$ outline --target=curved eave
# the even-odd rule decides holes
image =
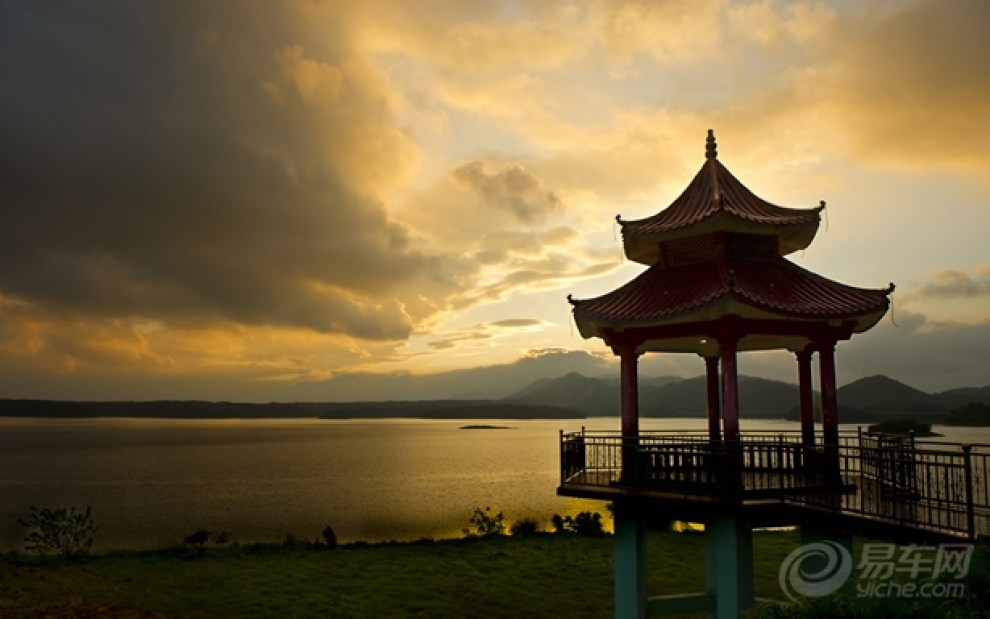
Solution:
[[[887,296],[892,289],[878,290],[855,288],[816,275],[782,259],[770,262],[737,260],[722,266],[712,262],[668,269],[652,267],[622,287],[595,299],[572,301],[575,321],[583,338],[604,337],[608,334],[666,326],[709,322],[731,315],[768,321],[784,322],[800,331],[804,322],[810,334],[815,325],[852,324],[851,333],[860,333],[874,326],[886,312],[889,302]],[[749,333],[740,343],[740,350],[795,348],[803,339]],[[644,350],[682,351],[706,354],[707,348],[695,337],[692,341],[651,341],[644,344]]]
[[[689,227],[668,231],[650,232],[630,226],[628,222],[623,222],[622,231],[624,252],[628,259],[649,266],[659,262],[660,244],[667,241],[721,231],[733,233],[754,234],[773,236],[778,237],[780,254],[784,256],[807,248],[815,238],[819,225],[819,220],[785,224],[769,224],[751,221],[723,211],[719,211]]]
[[[784,255],[806,248],[816,234],[824,204],[814,208],[797,208],[778,206],[758,197],[737,179],[715,158],[709,158],[679,197],[659,213],[643,219],[626,221],[620,219],[627,256],[631,259],[651,265],[650,256],[656,255],[656,246],[660,241],[724,229],[750,233],[778,235]]]

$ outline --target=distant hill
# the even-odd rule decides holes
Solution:
[[[739,397],[740,415],[751,418],[785,418],[794,417],[792,410],[798,401],[798,390],[796,385],[779,381],[741,375],[739,379]],[[644,415],[657,417],[674,416],[685,417],[706,416],[707,410],[706,377],[701,376],[666,385],[659,390],[652,404],[640,400]]]
[[[570,407],[582,411],[585,415],[598,416],[618,415],[620,406],[620,382],[618,378],[600,378],[588,377],[576,372],[572,372],[560,377],[539,379],[515,393],[503,398],[503,402],[537,405],[546,405]],[[641,403],[657,401],[659,392],[668,385],[681,383],[683,379],[676,377],[643,377],[639,384],[640,399]],[[641,407],[645,417],[648,413],[645,407]]]
[[[124,417],[205,419],[212,418],[373,418],[395,417],[480,419],[485,418],[578,418],[586,416],[614,416],[620,413],[620,382],[618,376],[590,377],[573,371],[555,378],[539,378],[503,399],[408,400],[376,402],[319,402],[253,403],[186,401],[89,402],[0,399],[0,416],[51,417]],[[950,412],[972,403],[990,405],[990,387],[955,389],[931,395],[881,374],[857,380],[837,389],[841,420],[860,422],[880,421],[896,416],[939,422]],[[707,409],[705,376],[684,379],[668,376],[655,377],[643,376],[639,381],[640,412],[643,417],[704,417]],[[740,412],[743,417],[798,419],[798,387],[791,383],[741,375],[739,381]],[[820,401],[819,394],[815,394],[816,410]]]
[[[0,400],[0,416],[68,418],[123,417],[148,418],[199,419],[322,418],[326,419],[402,417],[436,419],[540,419],[580,418],[585,415],[577,409],[547,405],[533,405],[486,400],[465,400],[334,403],[251,403],[182,401],[114,402],[92,402],[25,400]]]
[[[263,403],[184,401],[138,401],[125,402],[22,400],[0,400],[0,416],[72,418],[116,417],[198,419],[246,418],[315,418],[326,409],[326,405],[315,403]]]
[[[972,402],[952,411],[945,419],[944,423],[947,425],[968,426],[979,426],[983,427],[990,426],[990,404],[984,403]]]
[[[973,403],[986,404],[990,404],[990,385],[979,388],[961,388],[949,390],[934,394],[935,400],[939,403],[941,407],[947,410],[953,410],[967,405]]]
[[[330,410],[319,417],[325,419],[375,418],[467,419],[564,419],[583,418],[585,414],[573,408],[559,406],[524,404],[492,400],[439,400],[435,401],[366,402],[344,403],[332,403],[323,405]]]
[[[918,414],[944,414],[946,409],[935,396],[921,391],[884,375],[876,375],[856,380],[837,389],[837,398],[841,405],[877,415],[893,415],[909,413]]]
[[[554,379],[540,379],[502,400],[519,403],[572,407],[590,415],[618,415],[620,407],[620,388],[618,379],[591,378],[574,372]],[[640,412],[643,417],[704,417],[707,413],[706,380],[704,376],[685,379],[670,377],[643,377],[639,383]],[[788,383],[743,375],[739,382],[741,415],[757,418],[783,418],[794,417],[791,410],[798,401],[797,386]]]
[[[588,377],[576,372],[572,372],[556,378],[543,378],[535,381],[517,392],[505,397],[501,401],[530,404],[574,407],[586,411],[594,411],[601,407],[613,406],[618,394],[618,379],[609,379]]]

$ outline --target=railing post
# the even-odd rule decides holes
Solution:
[[[559,435],[560,479],[561,487],[565,482],[565,456],[564,437],[564,433],[563,429],[559,429]]]
[[[784,469],[784,435],[779,433],[778,438],[777,460],[778,470],[778,481],[781,492],[781,502],[784,502],[784,493],[783,495],[785,474]]]
[[[971,455],[972,445],[961,445],[964,453],[965,486],[967,524],[967,530],[969,539],[976,540],[975,519],[973,492],[973,481]]]

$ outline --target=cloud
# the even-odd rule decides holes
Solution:
[[[605,52],[617,63],[629,62],[638,54],[647,54],[657,62],[676,64],[694,62],[707,57],[718,50],[723,33],[719,15],[726,7],[724,2],[706,5],[706,10],[698,10],[697,4],[688,0],[676,0],[667,2],[631,1],[619,3],[597,2],[593,13]]]
[[[988,180],[986,162],[990,156],[990,128],[984,119],[990,103],[990,37],[985,24],[990,23],[990,4],[977,0],[946,3],[935,0],[917,0],[884,12],[871,11],[835,20],[829,37],[833,44],[819,71],[808,72],[803,84],[810,96],[820,101],[819,110],[837,121],[845,137],[850,140],[859,155],[911,169],[928,168],[935,162],[945,167],[966,170]]]
[[[531,333],[538,332],[549,324],[542,319],[528,318],[511,318],[479,324],[469,327],[444,333],[441,338],[425,342],[427,347],[433,351],[449,351],[465,347],[493,347],[493,340],[520,333]]]
[[[338,42],[338,48],[285,44],[306,31],[274,5],[258,5],[248,12],[234,6],[179,2],[150,7],[123,3],[84,7],[71,3],[5,3],[0,18],[0,53],[21,59],[0,68],[5,94],[0,97],[5,139],[0,144],[0,200],[5,206],[5,223],[0,228],[0,293],[81,316],[117,318],[138,315],[169,322],[218,321],[294,327],[372,339],[399,339],[411,333],[416,311],[411,284],[426,281],[439,306],[454,285],[437,255],[409,249],[409,229],[389,219],[384,200],[418,166],[418,148],[394,123],[387,85],[377,70]]]
[[[948,298],[990,296],[990,266],[985,265],[976,269],[975,273],[971,275],[963,271],[948,269],[935,272],[930,280],[920,287],[917,294],[923,297]]]
[[[537,327],[546,324],[542,319],[518,319],[507,319],[496,321],[489,323],[489,326],[502,329],[523,329],[528,330],[532,327]]]
[[[454,178],[482,196],[485,203],[489,206],[507,210],[512,213],[522,222],[531,223],[542,221],[563,209],[562,202],[552,190],[547,189],[539,179],[527,172],[523,166],[517,163],[510,163],[497,170],[489,170],[485,162],[475,160],[462,164],[452,171]]]

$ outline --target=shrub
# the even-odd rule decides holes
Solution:
[[[331,526],[328,526],[324,528],[321,534],[325,546],[331,550],[336,548],[338,544],[337,536]]]
[[[42,554],[59,554],[68,559],[88,554],[93,543],[93,536],[99,529],[91,519],[91,508],[87,506],[84,513],[77,511],[75,507],[51,509],[47,508],[39,509],[34,506],[30,506],[31,514],[27,519],[17,519],[18,524],[32,529],[25,538],[27,551]]]
[[[587,536],[600,536],[605,534],[601,514],[597,512],[589,512],[585,511],[578,514],[574,517],[568,516],[562,517],[555,513],[551,520],[555,533],[560,533],[569,532]]]
[[[187,536],[184,540],[184,544],[198,546],[201,550],[210,538],[210,532],[201,529]]]
[[[540,532],[540,526],[538,521],[533,518],[526,517],[513,523],[510,530],[511,534],[523,536],[528,535],[534,535]]]
[[[227,544],[232,540],[232,536],[229,532],[225,531],[221,531],[213,536],[212,541],[214,544],[222,546]]]
[[[500,512],[492,514],[490,505],[483,510],[480,508],[475,508],[474,515],[469,519],[474,528],[474,533],[469,529],[462,530],[466,536],[470,536],[474,534],[484,537],[501,535],[505,534],[504,512]]]
[[[585,511],[578,514],[572,519],[568,519],[568,527],[571,531],[580,535],[589,536],[599,536],[604,535],[604,531],[601,514],[597,512],[589,512]]]

